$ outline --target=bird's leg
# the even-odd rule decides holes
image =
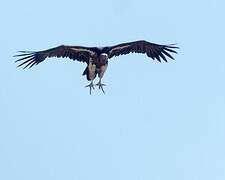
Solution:
[[[99,90],[100,88],[105,95],[105,92],[103,88],[103,86],[106,86],[106,84],[102,84],[101,81],[102,78],[100,78],[98,83],[94,85],[99,86]]]
[[[91,94],[91,90],[93,89],[94,91],[94,86],[93,81],[92,79],[90,84],[85,86],[85,87],[89,87],[90,91],[90,96]]]

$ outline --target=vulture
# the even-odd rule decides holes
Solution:
[[[103,93],[105,93],[103,86],[106,86],[101,81],[106,70],[108,65],[108,61],[115,56],[124,55],[131,53],[140,53],[145,54],[149,57],[160,62],[163,61],[167,62],[167,58],[174,59],[171,53],[177,53],[176,50],[178,47],[174,44],[164,45],[152,43],[144,40],[136,41],[118,44],[113,46],[95,47],[75,46],[71,46],[63,45],[59,46],[49,49],[41,51],[19,51],[20,54],[13,56],[19,58],[19,59],[14,62],[21,62],[17,67],[23,66],[23,68],[30,68],[42,62],[47,58],[54,57],[61,58],[59,57],[75,60],[86,63],[87,65],[82,75],[85,75],[88,81],[92,81],[86,87],[88,87],[90,94],[94,86],[98,86],[98,88],[102,90]],[[99,77],[99,81],[96,85],[93,82],[97,75]]]

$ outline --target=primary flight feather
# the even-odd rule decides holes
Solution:
[[[87,63],[87,66],[84,71],[82,75],[86,75],[87,79],[92,82],[85,87],[90,87],[90,95],[92,89],[94,89],[93,81],[98,74],[99,81],[96,85],[104,92],[103,86],[106,84],[102,84],[101,81],[106,70],[108,65],[108,60],[116,56],[129,54],[130,53],[141,53],[145,54],[149,57],[160,62],[163,60],[167,62],[167,57],[174,59],[170,53],[178,53],[174,50],[178,48],[175,44],[166,45],[162,45],[149,42],[148,41],[140,40],[141,41],[136,41],[125,43],[119,44],[114,46],[96,47],[73,46],[69,46],[63,45],[53,48],[41,51],[18,51],[22,54],[14,55],[21,58],[14,62],[21,62],[17,67],[24,66],[23,68],[30,68],[35,65],[39,64],[47,58],[54,57],[70,58],[70,59],[79,61]]]

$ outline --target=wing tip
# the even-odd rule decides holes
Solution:
[[[21,58],[16,60],[13,62],[17,63],[21,61],[21,63],[17,65],[17,68],[22,67],[20,66],[26,65],[22,68],[24,69],[30,66],[32,67],[34,63],[35,65],[36,63],[35,56],[35,52],[33,51],[17,51],[22,54],[15,55],[12,57],[19,57]]]
[[[178,43],[175,43],[171,44],[165,45],[165,47],[175,49],[180,49],[180,46],[179,48]]]

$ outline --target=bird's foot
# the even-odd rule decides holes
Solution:
[[[103,88],[103,86],[106,86],[106,84],[102,84],[100,80],[97,84],[94,85],[99,87],[99,90],[100,88],[105,95],[105,92]]]
[[[90,91],[90,96],[91,94],[92,88],[94,91],[94,85],[92,81],[90,84],[85,86],[85,87],[89,87]]]

